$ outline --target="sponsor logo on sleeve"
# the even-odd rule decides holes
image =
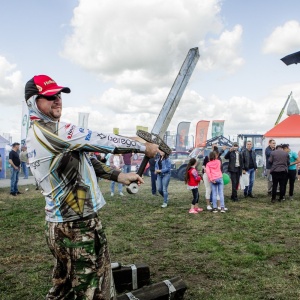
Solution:
[[[38,159],[37,161],[30,163],[30,166],[34,168],[35,169],[39,167],[40,166],[40,162]]]
[[[111,135],[106,136],[106,135],[102,133],[98,133],[97,136],[98,137],[101,139],[103,139],[107,138],[107,140],[117,144],[120,144],[125,145],[129,148],[130,147],[135,147],[137,145],[136,141],[122,137],[116,136],[109,136]]]
[[[92,133],[92,131],[90,130],[88,130],[88,133],[85,138],[86,141],[90,141]]]
[[[80,128],[78,129],[80,133],[84,133],[85,129],[84,131],[84,128]]]
[[[121,143],[122,145],[126,145],[128,147],[135,147],[137,145],[136,141],[128,139],[123,137],[113,136],[108,136],[108,140],[113,142],[114,143],[118,144]]]
[[[105,137],[107,136],[102,133],[98,133],[97,136],[98,137],[101,139],[107,138]]]
[[[35,149],[31,151],[27,154],[28,156],[28,158],[34,158],[36,155],[36,150]]]
[[[74,133],[74,130],[76,126],[74,124],[70,129],[67,134],[67,139],[71,139]]]

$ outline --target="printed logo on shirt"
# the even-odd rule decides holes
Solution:
[[[84,133],[85,129],[84,131],[84,128],[80,128],[78,129],[80,133]]]
[[[40,166],[40,162],[38,159],[37,161],[30,163],[30,166],[34,168],[35,169]]]
[[[22,124],[24,127],[27,123],[27,114],[25,114],[23,118]]]
[[[102,133],[98,133],[100,134],[97,134],[97,138],[98,137],[101,139],[107,138],[105,137],[107,136]]]
[[[68,129],[71,125],[71,123],[65,125],[65,129]]]
[[[35,149],[33,150],[32,151],[28,153],[28,158],[34,158],[36,155],[36,150]]]
[[[120,143],[124,145],[127,145],[128,147],[132,147],[136,146],[136,142],[132,140],[121,137],[112,136],[108,136],[108,140],[113,142],[116,143]]]
[[[67,139],[71,139],[74,133],[75,125],[73,125],[70,129],[67,134]]]
[[[89,158],[87,158],[87,161],[90,167],[92,167],[92,164]]]
[[[86,141],[90,141],[92,133],[92,131],[90,130],[88,130],[88,133],[85,139]]]

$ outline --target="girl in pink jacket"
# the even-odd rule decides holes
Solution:
[[[187,188],[192,191],[193,198],[191,206],[189,213],[194,214],[198,214],[196,213],[200,212],[204,210],[198,206],[199,198],[199,194],[198,187],[202,178],[200,177],[196,168],[197,164],[197,160],[195,158],[191,158],[186,168],[185,177],[185,183],[187,184]]]
[[[206,164],[206,172],[209,180],[211,184],[212,195],[213,207],[213,211],[214,213],[218,212],[217,207],[217,194],[219,194],[220,200],[221,209],[221,213],[225,213],[224,193],[223,189],[224,189],[223,179],[221,169],[221,163],[219,159],[217,159],[217,156],[215,152],[210,152],[209,157],[210,161]]]

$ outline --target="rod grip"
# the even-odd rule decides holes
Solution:
[[[138,175],[142,177],[142,176],[149,161],[149,157],[148,157],[145,155],[137,172]],[[137,182],[133,182],[128,185],[126,189],[129,194],[136,194],[138,191],[138,184]]]

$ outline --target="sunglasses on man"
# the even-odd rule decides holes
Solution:
[[[49,96],[43,95],[39,95],[36,97],[36,101],[37,100],[41,98],[43,98],[49,101],[53,101],[57,99],[58,98],[62,99],[61,98],[61,94],[59,92],[58,94]]]

